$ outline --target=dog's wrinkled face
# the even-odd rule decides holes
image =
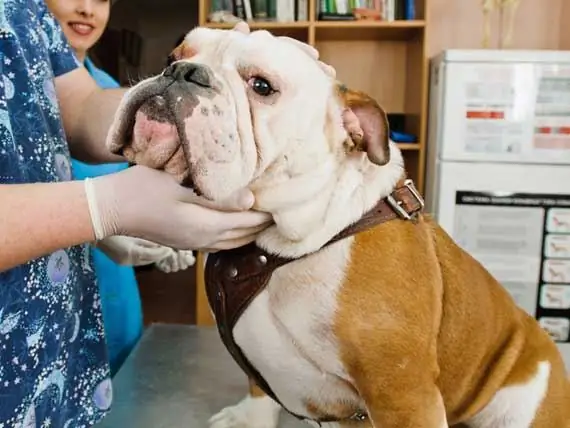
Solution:
[[[317,52],[286,37],[276,37],[265,31],[250,32],[242,23],[233,30],[198,28],[190,32],[182,43],[171,55],[171,63],[161,75],[143,81],[131,89],[124,99],[109,135],[108,146],[113,153],[122,153],[129,161],[169,172],[183,184],[192,187],[206,198],[221,199],[243,186],[267,188],[300,175],[313,172],[327,159],[346,155],[347,147],[343,143],[348,132],[359,147],[368,152],[368,158],[376,164],[388,162],[388,130],[384,112],[365,95],[339,88],[332,71],[317,60]]]

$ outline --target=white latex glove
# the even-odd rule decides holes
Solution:
[[[158,269],[168,273],[186,269],[195,263],[195,259],[192,251],[177,250],[154,243],[143,239],[125,236],[110,236],[94,243],[94,246],[102,251],[115,262],[122,265],[137,266],[155,264]]]
[[[269,214],[250,210],[254,202],[253,194],[247,189],[237,192],[226,200],[207,206],[192,191],[179,185],[167,172],[155,170],[139,164],[117,173],[85,180],[85,188],[94,231],[97,240],[101,240],[109,236],[118,235],[133,236],[176,249],[189,250],[207,249],[218,250],[239,247],[255,240],[257,234],[271,224],[271,218]]]
[[[173,250],[169,248],[143,239],[126,236],[111,236],[95,242],[94,246],[103,252],[116,263],[123,265],[135,266],[148,265],[159,261],[169,256]]]
[[[175,250],[165,258],[160,260],[155,263],[155,266],[160,270],[166,273],[170,273],[185,270],[189,267],[194,265],[196,260],[192,251],[188,250]]]

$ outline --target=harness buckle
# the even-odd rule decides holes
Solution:
[[[419,204],[420,208],[419,210],[411,214],[406,211],[403,207],[403,203],[401,200],[397,200],[391,194],[386,197],[386,200],[388,203],[399,216],[407,220],[412,220],[419,211],[423,210],[425,206],[425,202],[424,200],[415,186],[414,182],[410,179],[406,179],[404,182],[404,187],[406,187]]]

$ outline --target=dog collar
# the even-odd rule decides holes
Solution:
[[[258,247],[255,242],[239,248],[208,254],[204,273],[207,297],[215,318],[219,334],[224,344],[236,362],[249,377],[269,396],[295,417],[304,420],[311,420],[319,424],[327,422],[338,422],[343,420],[364,421],[367,417],[366,412],[358,411],[346,418],[329,417],[314,419],[300,416],[288,410],[282,405],[265,380],[247,359],[235,341],[233,335],[233,328],[244,311],[253,300],[267,285],[273,273],[276,269],[298,259],[277,256],[269,253]],[[424,202],[411,179],[407,179],[388,196],[380,200],[376,206],[357,221],[344,229],[325,244],[323,248],[333,243],[369,229],[385,222],[396,219],[413,220],[420,214],[424,207]]]

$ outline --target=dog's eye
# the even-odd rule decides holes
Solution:
[[[254,92],[262,96],[268,96],[276,92],[271,85],[266,79],[259,77],[252,77],[249,82],[250,85]]]

